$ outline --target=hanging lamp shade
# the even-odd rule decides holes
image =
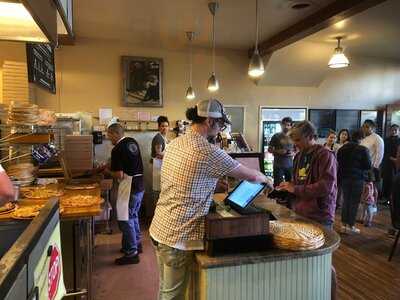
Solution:
[[[213,72],[208,80],[207,88],[210,92],[214,92],[218,90],[219,88],[219,84],[214,72]]]
[[[254,52],[250,60],[248,71],[248,75],[253,78],[257,78],[261,77],[264,73],[265,72],[264,65],[262,58],[259,53],[258,48],[259,23],[258,20],[258,0],[256,0],[256,26],[255,41],[255,45]]]
[[[341,68],[348,67],[350,64],[348,59],[343,52],[343,48],[340,45],[341,38],[337,38],[338,42],[338,46],[335,49],[334,53],[328,63],[328,66],[331,68]]]
[[[189,61],[190,59],[189,66],[189,85],[186,91],[186,98],[187,100],[191,100],[195,99],[195,93],[193,87],[192,79],[193,59],[192,47],[192,43],[194,36],[194,32],[189,31],[191,32],[186,32],[186,35],[188,39],[190,46]]]
[[[253,78],[257,78],[263,75],[265,71],[264,66],[263,60],[258,51],[256,48],[252,56],[249,64],[248,75],[252,77]]]
[[[208,5],[209,10],[212,16],[212,71],[211,75],[208,80],[207,87],[207,89],[211,92],[216,92],[219,88],[219,83],[217,77],[216,79],[215,70],[215,16],[219,6],[218,2],[209,2]]]
[[[195,93],[193,88],[191,87],[193,86],[189,86],[186,92],[186,97],[188,100],[192,100],[195,99]]]

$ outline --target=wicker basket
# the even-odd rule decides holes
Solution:
[[[302,222],[282,221],[270,221],[270,229],[273,236],[274,243],[278,248],[283,249],[299,251],[300,250],[312,250],[317,249],[324,245],[325,240],[323,231],[318,227],[314,225]]]

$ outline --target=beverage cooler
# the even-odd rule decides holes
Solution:
[[[272,176],[273,170],[273,155],[268,152],[269,143],[273,135],[281,131],[280,122],[284,117],[291,117],[294,122],[297,122],[305,120],[307,115],[307,108],[277,108],[261,107],[261,118],[262,134],[261,138],[262,144],[261,150],[264,154],[264,166],[265,172],[267,176]]]

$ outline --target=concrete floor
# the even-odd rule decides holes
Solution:
[[[93,285],[94,291],[94,300],[152,300],[157,299],[158,285],[158,271],[155,254],[149,238],[148,231],[144,231],[143,244],[143,252],[140,256],[140,263],[135,265],[118,266],[114,264],[114,259],[121,256],[119,250],[121,247],[121,235],[118,230],[114,230],[112,235],[100,234],[96,235],[96,243],[94,263]]]

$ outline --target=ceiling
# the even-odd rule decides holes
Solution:
[[[145,1],[135,0],[86,0],[74,2],[75,19],[74,28],[77,37],[130,41],[138,44],[171,48],[186,46],[186,38],[185,31],[196,31],[195,45],[201,47],[210,47],[212,18],[207,5],[209,1],[205,0],[149,0]],[[255,34],[255,0],[217,0],[220,7],[216,15],[216,39],[218,48],[241,50],[247,50],[254,44]],[[325,6],[335,0],[306,0],[313,4],[308,8],[301,10],[293,10],[290,5],[299,0],[259,0],[260,36],[261,40],[268,38]]]
[[[329,74],[330,76],[335,70],[328,69],[327,64],[337,43],[335,37],[343,36],[342,46],[345,50],[346,56],[350,59],[350,63],[362,60],[365,66],[365,58],[371,58],[367,64],[371,64],[374,59],[389,60],[400,62],[400,19],[397,14],[400,10],[400,0],[390,0],[316,33],[300,41],[274,52],[266,65],[266,74],[257,84],[262,85],[303,86],[319,86]]]
[[[90,38],[130,42],[146,47],[159,47],[169,49],[181,49],[187,46],[185,31],[196,31],[194,44],[198,47],[210,47],[212,18],[207,6],[208,0],[115,0],[111,2],[107,0],[74,1],[75,20],[74,25],[78,43],[80,38]],[[400,19],[398,15],[400,8],[400,0],[387,0],[385,2],[318,32],[273,53],[272,58],[266,58],[266,76],[258,82],[262,85],[308,86],[318,86],[328,73],[327,63],[336,45],[335,36],[345,36],[342,45],[351,62],[355,57],[373,57],[400,60]],[[255,0],[218,0],[220,7],[217,13],[216,28],[217,48],[230,49],[243,51],[243,55],[247,55],[247,50],[254,45],[255,27]],[[260,30],[260,41],[265,40],[333,2],[335,0],[259,0]],[[312,7],[299,11],[293,10],[290,6],[295,1],[308,1],[313,3]]]

